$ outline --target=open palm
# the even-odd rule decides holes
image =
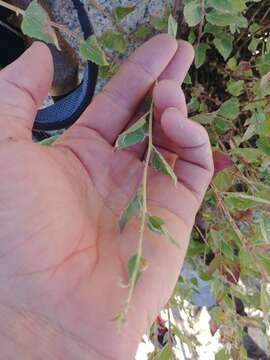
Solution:
[[[0,304],[16,311],[23,311],[37,321],[44,319],[54,328],[62,332],[78,345],[93,353],[92,358],[128,359],[133,356],[141,336],[167,301],[174,286],[184,258],[195,216],[212,175],[212,157],[208,138],[205,130],[188,119],[185,99],[180,86],[193,59],[193,49],[183,41],[178,42],[166,35],[161,35],[151,40],[136,51],[101,93],[97,97],[75,125],[69,129],[51,148],[31,143],[31,129],[36,111],[49,89],[52,77],[52,62],[47,46],[37,42],[15,63],[3,70],[0,74]],[[176,189],[169,178],[150,171],[148,204],[152,213],[165,219],[167,226],[181,246],[179,250],[158,235],[145,231],[143,254],[150,264],[135,290],[124,331],[119,335],[112,319],[126,300],[128,289],[121,285],[127,283],[127,259],[136,252],[139,225],[136,219],[132,220],[121,234],[118,228],[118,220],[129,199],[139,186],[141,181],[146,144],[140,144],[127,151],[114,152],[113,145],[117,136],[135,120],[141,110],[140,105],[153,86],[155,113],[154,144],[169,158],[174,158],[179,185]],[[34,349],[28,350],[28,358],[41,358],[41,343]],[[72,349],[67,353],[65,359],[85,358],[75,356]]]

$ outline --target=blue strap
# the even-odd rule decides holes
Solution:
[[[85,67],[82,81],[78,88],[65,97],[57,101],[52,105],[38,111],[33,128],[34,130],[45,131],[56,130],[66,128],[72,125],[80,116],[90,103],[94,95],[98,72],[98,66],[88,60]],[[79,20],[85,39],[94,34],[94,32],[86,10],[83,4],[80,0],[72,0],[74,6],[78,14]]]

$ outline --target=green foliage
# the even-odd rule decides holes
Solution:
[[[136,40],[143,41],[147,39],[151,34],[151,30],[148,26],[144,25],[140,25],[134,33]]]
[[[136,262],[140,263],[139,264],[139,271],[136,272],[135,286],[141,276],[142,272],[146,269],[147,265],[147,263],[145,259],[141,256],[139,257],[137,254],[129,258],[128,263],[128,277],[129,281],[131,280],[135,270]]]
[[[233,48],[233,44],[232,43],[233,39],[232,35],[225,33],[220,35],[214,39],[214,44],[217,49],[223,57],[225,61],[226,60],[227,60],[231,53]]]
[[[148,215],[147,220],[147,225],[150,230],[164,236],[170,243],[178,247],[180,247],[179,243],[178,243],[168,231],[165,226],[165,221],[161,218],[157,216]]]
[[[121,232],[132,217],[135,215],[137,215],[142,206],[142,196],[141,191],[138,191],[129,201],[129,202],[126,208],[121,215],[119,222],[119,227]]]
[[[105,66],[109,65],[109,64],[103,51],[100,47],[98,43],[97,39],[95,35],[91,35],[87,40],[81,42],[80,47],[80,51],[83,57],[87,60],[89,60],[101,66]]]
[[[49,146],[55,142],[59,137],[59,135],[54,135],[39,142],[40,145],[44,145]]]
[[[176,175],[175,175],[173,170],[159,151],[154,147],[153,147],[151,160],[151,164],[155,170],[159,171],[163,174],[167,176],[171,177],[175,185],[177,185],[177,180],[178,182]]]
[[[211,47],[207,44],[203,43],[200,43],[195,46],[195,66],[197,69],[201,67],[204,63],[206,59],[206,53],[210,48]]]
[[[239,115],[239,109],[240,105],[238,100],[235,98],[231,98],[231,99],[224,102],[220,108],[218,112],[219,115],[225,118],[233,120],[234,119]]]
[[[203,13],[200,1],[198,0],[194,0],[196,1],[191,1],[186,4],[184,8],[184,13],[185,19],[189,26],[191,27],[195,26],[200,23],[203,19]]]
[[[107,31],[100,36],[99,41],[103,46],[109,49],[116,51],[120,53],[124,53],[126,51],[127,45],[127,41],[125,35],[119,32]]]
[[[44,41],[44,42],[54,44],[60,50],[57,38],[52,26],[51,27],[49,16],[40,4],[35,0],[30,3],[24,14],[22,23],[21,27],[24,34],[26,34],[31,37]]]
[[[184,15],[188,28],[184,36],[195,46],[195,65],[189,73],[190,81],[185,87],[185,93],[190,100],[188,108],[193,120],[204,125],[208,131],[213,148],[226,153],[232,161],[232,165],[216,173],[210,189],[207,193],[199,217],[198,227],[203,226],[201,235],[194,230],[186,261],[196,268],[197,272],[210,281],[218,299],[215,314],[211,313],[216,323],[219,323],[224,331],[224,347],[216,354],[215,359],[229,359],[234,358],[247,359],[247,354],[242,342],[240,318],[236,316],[232,302],[226,294],[226,289],[243,301],[244,306],[249,308],[252,312],[261,311],[264,315],[257,318],[265,334],[269,327],[270,237],[269,239],[270,185],[269,167],[270,161],[270,100],[269,79],[270,65],[269,34],[265,32],[262,19],[269,6],[265,0],[251,2],[243,0],[207,0],[203,2],[194,0],[185,0]],[[209,265],[204,262],[205,255],[210,251],[216,255]],[[241,282],[231,283],[236,275],[240,276]],[[216,169],[220,167],[222,160],[217,160]]]
[[[172,15],[170,15],[168,19],[168,34],[174,37],[178,36],[177,35],[177,33],[178,25],[176,21]]]
[[[221,349],[215,356],[215,360],[230,360],[230,354],[228,353],[223,349]]]
[[[119,136],[116,142],[115,147],[118,150],[126,148],[141,142],[148,136],[149,131],[148,126],[148,122],[147,118],[148,114],[145,114],[144,116],[140,118],[137,122]]]
[[[121,20],[134,11],[135,7],[136,6],[118,6],[113,9],[113,18],[115,21],[119,21]]]

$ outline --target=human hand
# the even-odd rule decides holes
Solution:
[[[92,358],[131,359],[142,336],[166,303],[173,289],[185,255],[195,217],[213,172],[211,149],[206,131],[199,125],[187,119],[187,108],[183,93],[179,85],[183,80],[193,59],[193,51],[190,45],[182,41],[178,42],[166,35],[160,35],[152,39],[137,50],[98,96],[74,126],[49,147],[32,143],[31,130],[37,109],[46,95],[51,83],[53,70],[51,56],[46,46],[37,42],[18,60],[0,73],[0,247],[0,324],[3,324],[1,306],[18,314],[22,312],[26,319],[33,318],[33,324],[42,320],[84,348],[85,356],[92,351]],[[177,154],[175,169],[180,184],[176,189],[170,179],[154,172],[150,175],[148,204],[152,213],[165,219],[168,228],[181,245],[179,250],[158,235],[145,231],[143,253],[149,264],[135,290],[124,331],[118,335],[113,318],[125,301],[129,289],[119,286],[120,282],[127,282],[127,259],[135,253],[138,236],[138,224],[136,219],[131,221],[121,234],[118,229],[119,215],[140,183],[143,167],[143,160],[146,144],[141,144],[126,151],[115,152],[113,146],[118,135],[134,121],[140,105],[153,86],[155,113],[154,144],[168,155]],[[32,349],[25,347],[29,358],[42,358],[42,345],[50,355],[49,335],[36,334],[33,328],[35,338]],[[86,358],[67,351],[65,359]],[[63,349],[59,343],[53,351],[58,352],[63,357]],[[19,345],[15,340],[14,349]]]

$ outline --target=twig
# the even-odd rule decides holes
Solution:
[[[209,245],[206,238],[205,237],[198,226],[196,225],[194,225],[194,227],[203,240],[206,246],[207,245],[209,248]]]
[[[270,10],[270,6],[266,11],[264,15],[261,20],[261,23],[263,23],[265,19],[266,19],[269,14]]]
[[[19,15],[24,15],[25,11],[22,9],[18,8],[18,7],[5,2],[5,1],[0,0],[0,6],[4,7],[14,12],[18,15],[21,14]]]
[[[146,158],[144,165],[144,169],[142,183],[142,203],[141,222],[140,229],[139,233],[140,233],[139,237],[136,260],[130,281],[130,285],[128,294],[127,299],[123,307],[120,317],[120,321],[124,322],[126,318],[132,298],[136,284],[137,279],[137,275],[140,270],[140,260],[141,262],[143,243],[145,230],[148,211],[147,206],[147,191],[148,173],[151,157],[153,145],[153,133],[152,135],[153,127],[153,101],[152,103],[149,116],[149,125],[148,146]]]
[[[173,346],[173,342],[172,341],[173,337],[171,329],[172,326],[170,314],[170,310],[168,306],[167,308],[167,312],[168,324],[168,343],[171,350],[172,350]],[[174,360],[174,355],[173,358]],[[172,353],[173,355],[173,352]]]
[[[202,35],[204,23],[205,11],[205,0],[201,0],[201,5],[202,15],[202,19],[199,26],[198,42],[199,43],[200,43]]]
[[[74,38],[80,43],[82,39],[81,38],[81,37],[74,32],[70,30],[64,25],[55,23],[56,22],[50,21],[52,27],[53,27],[64,32],[68,35]]]
[[[179,0],[174,0],[173,8],[172,13],[173,16],[176,17],[178,8],[179,6]]]
[[[0,20],[0,25],[5,28],[12,32],[16,35],[21,38],[24,38],[24,36],[18,31],[4,22]]]

